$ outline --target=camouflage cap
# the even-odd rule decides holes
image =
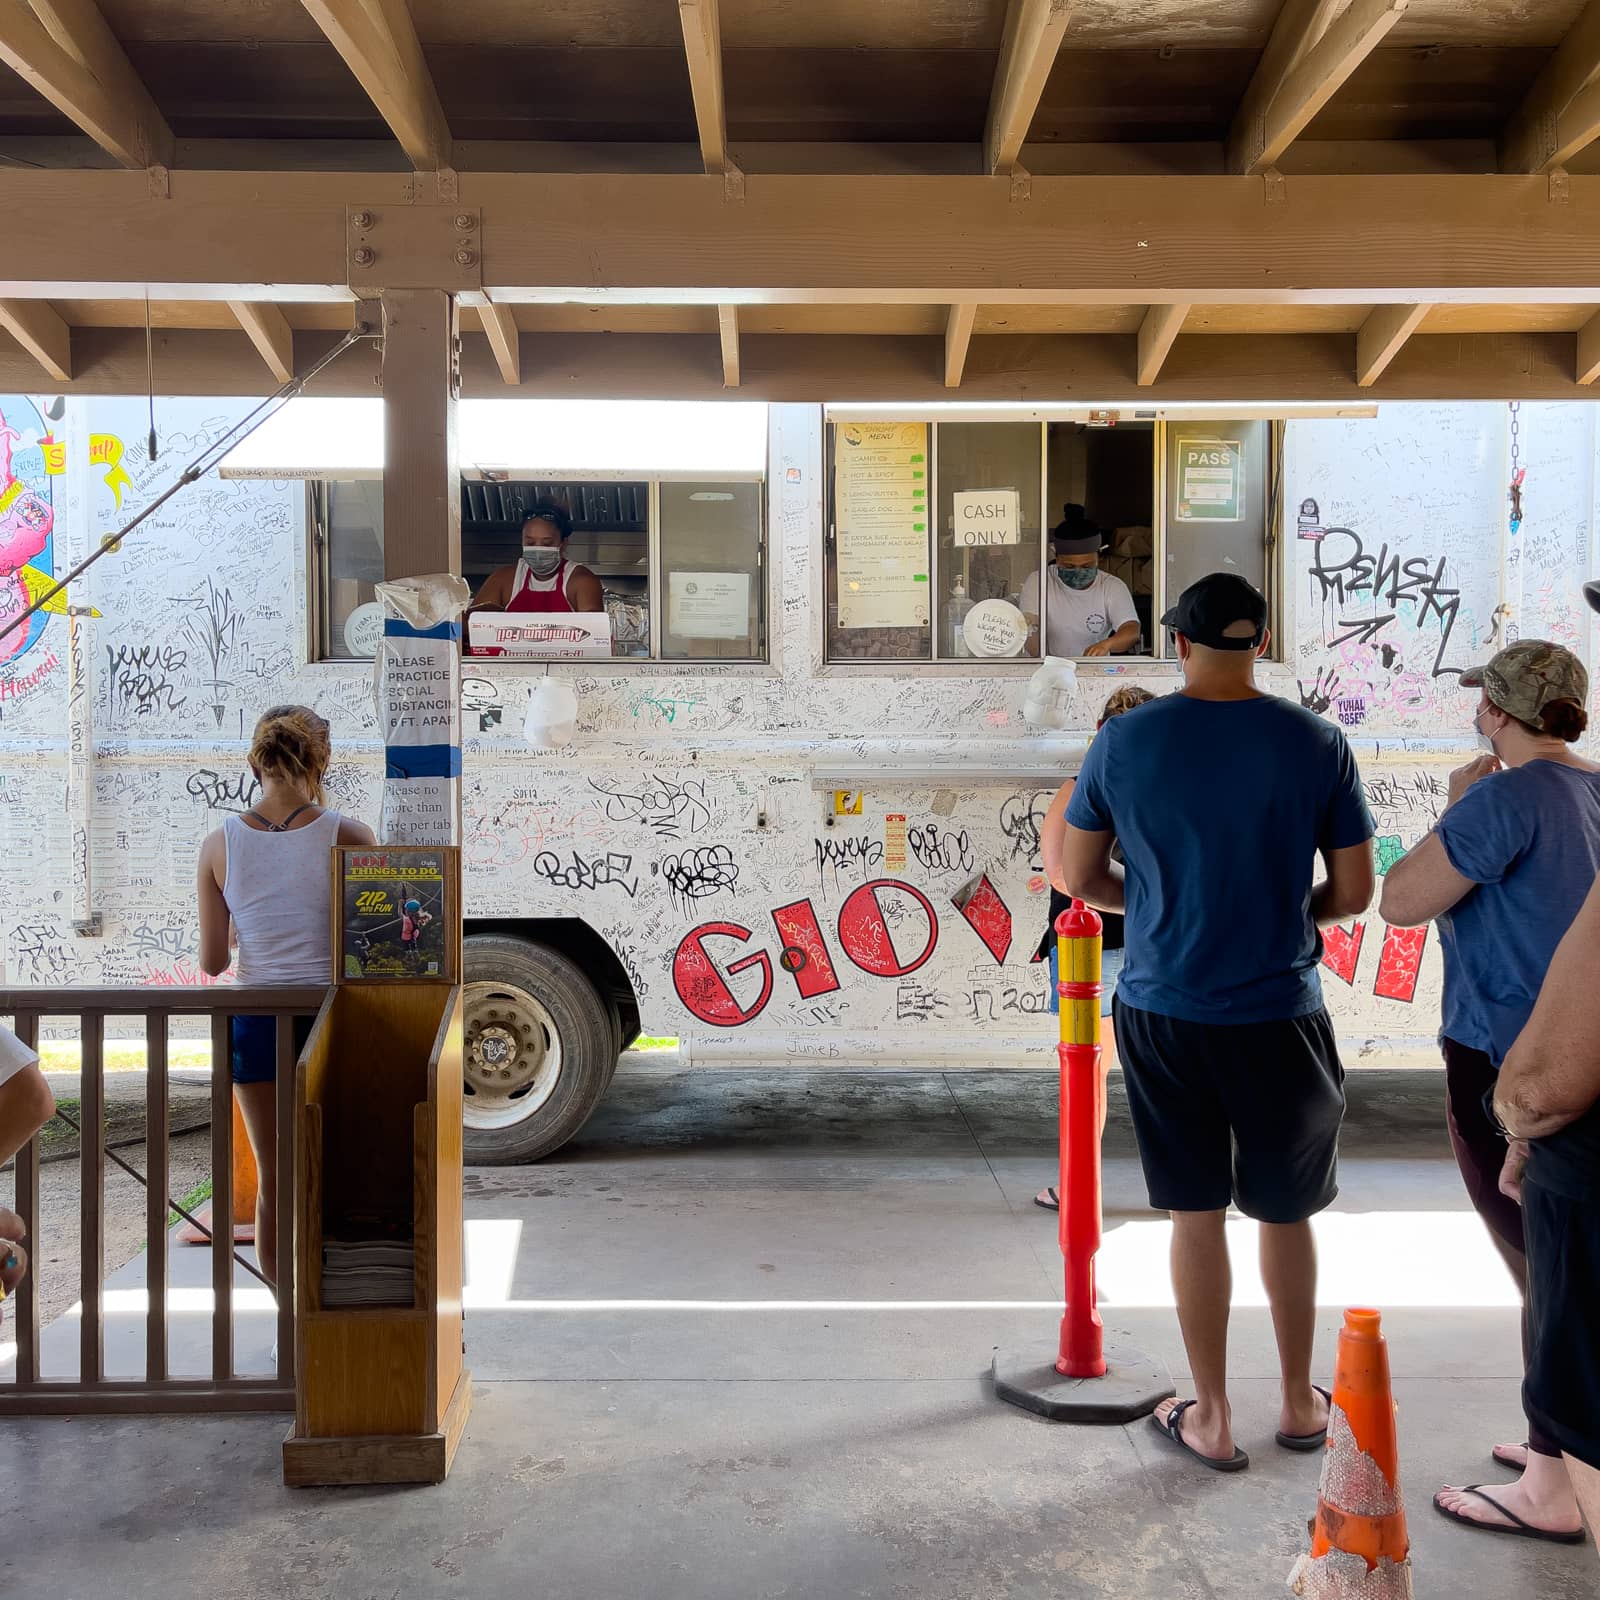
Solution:
[[[1537,729],[1543,726],[1543,712],[1552,701],[1569,700],[1585,705],[1588,689],[1588,675],[1581,661],[1569,650],[1548,640],[1524,639],[1498,652],[1485,666],[1462,673],[1459,682],[1466,687],[1482,686],[1488,701],[1515,718]]]

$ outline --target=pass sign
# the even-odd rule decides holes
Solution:
[[[954,545],[958,549],[974,549],[995,546],[1015,546],[1021,543],[1018,491],[1009,489],[956,491],[953,498]]]
[[[1178,471],[1178,492],[1177,517],[1181,520],[1235,522],[1243,519],[1243,453],[1240,441],[1206,437],[1182,436],[1177,441]]]

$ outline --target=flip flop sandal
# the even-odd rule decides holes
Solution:
[[[1501,1504],[1479,1486],[1466,1486],[1462,1492],[1472,1495],[1483,1501],[1509,1521],[1505,1524],[1495,1524],[1468,1516],[1460,1511],[1444,1506],[1436,1494],[1433,1502],[1436,1510],[1447,1519],[1471,1528],[1492,1533],[1532,1539],[1566,1545],[1577,1545],[1585,1542],[1586,1535],[1581,1528],[1570,1532],[1542,1529],[1527,1522]]]
[[[1035,1195],[1033,1203],[1043,1209],[1054,1212],[1059,1212],[1059,1195],[1056,1186],[1049,1186],[1045,1192],[1050,1197],[1048,1202]]]
[[[1158,1433],[1169,1439],[1206,1467],[1219,1472],[1232,1473],[1244,1470],[1250,1465],[1248,1455],[1241,1449],[1236,1448],[1232,1457],[1223,1459],[1213,1458],[1198,1451],[1182,1437],[1180,1425],[1182,1414],[1197,1403],[1194,1399],[1186,1399],[1175,1404],[1164,1420],[1152,1414],[1151,1423]]]
[[[1529,1447],[1525,1444],[1520,1445],[1496,1446],[1491,1452],[1491,1459],[1496,1465],[1519,1472],[1525,1470],[1527,1461],[1527,1453],[1521,1461],[1513,1459],[1500,1453],[1502,1449],[1519,1449],[1529,1453]]]
[[[1327,1429],[1326,1427],[1314,1433],[1303,1435],[1292,1435],[1280,1430],[1275,1435],[1275,1442],[1284,1449],[1295,1452],[1308,1453],[1322,1449],[1326,1443]],[[1330,1391],[1319,1386],[1313,1385],[1314,1392],[1322,1395],[1332,1406],[1332,1397]]]

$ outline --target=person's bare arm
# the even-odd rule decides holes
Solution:
[[[468,609],[469,611],[490,610],[504,610],[509,601],[515,570],[514,566],[507,566],[495,570],[484,582]]]
[[[1103,911],[1122,912],[1125,908],[1124,869],[1111,859],[1115,836],[1109,831],[1086,831],[1067,824],[1064,829],[1061,891]]]
[[[1099,657],[1115,653],[1125,653],[1135,647],[1140,635],[1140,623],[1136,620],[1124,624],[1117,628],[1108,638],[1088,647],[1085,652],[1086,657]]]
[[[10,1160],[54,1114],[55,1106],[52,1093],[40,1067],[34,1064],[24,1067],[0,1084],[0,1167]]]
[[[1319,927],[1339,923],[1363,912],[1370,906],[1375,884],[1375,874],[1372,842],[1368,840],[1359,844],[1321,852],[1327,873],[1327,877],[1313,888],[1310,912]]]
[[[370,827],[356,819],[341,816],[337,842],[339,846],[351,848],[366,848],[375,846],[377,841]]]
[[[222,883],[226,868],[225,843],[219,830],[209,836],[202,845],[197,872],[197,889],[200,933],[199,962],[202,971],[209,976],[220,976],[230,965],[230,914],[222,892]]]
[[[574,611],[581,613],[596,613],[605,610],[601,580],[588,567],[574,566],[567,587],[567,597]]]
[[[1076,778],[1069,778],[1063,783],[1050,803],[1040,828],[1041,857],[1045,873],[1052,886],[1060,892],[1066,893],[1062,875],[1063,840],[1066,829],[1065,811],[1076,784]]]
[[[1598,878],[1552,959],[1533,1012],[1507,1056],[1496,1081],[1494,1105],[1505,1127],[1519,1139],[1542,1137],[1555,1132],[1585,1114],[1600,1098],[1600,1010],[1595,999],[1600,990],[1600,882]]]
[[[1453,867],[1438,834],[1431,832],[1386,873],[1379,909],[1386,922],[1397,927],[1417,927],[1450,910],[1476,885]]]

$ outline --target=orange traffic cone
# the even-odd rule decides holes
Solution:
[[[1398,1478],[1397,1437],[1386,1345],[1377,1310],[1347,1309],[1339,1340],[1328,1437],[1310,1553],[1300,1558],[1290,1576],[1290,1591],[1311,1600],[1410,1600],[1413,1590],[1406,1521]]]

